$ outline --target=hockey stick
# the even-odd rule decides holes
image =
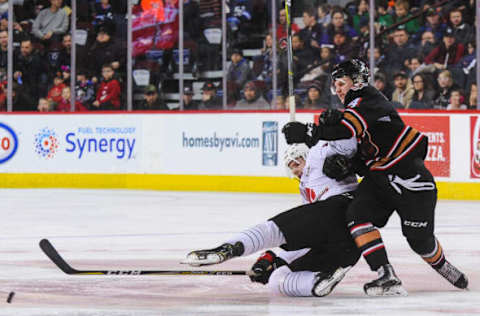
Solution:
[[[293,69],[293,57],[292,40],[291,17],[290,15],[291,11],[291,0],[285,0],[286,25],[287,37],[287,58],[288,80],[288,101],[290,117],[290,121],[295,121],[295,106],[294,85],[293,78],[294,80]]]
[[[217,271],[219,270],[195,270],[197,271],[189,270],[77,270],[70,266],[60,255],[50,242],[48,239],[42,239],[39,244],[40,247],[47,257],[60,269],[65,273],[69,275],[146,275],[224,275],[222,276],[231,275],[249,275],[249,271],[227,270]]]

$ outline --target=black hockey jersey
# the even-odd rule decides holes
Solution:
[[[314,132],[313,137],[317,139],[332,140],[348,138],[355,136],[359,142],[359,150],[360,156],[370,170],[385,170],[395,165],[411,152],[420,142],[424,137],[420,132],[413,128],[404,124],[398,113],[386,97],[373,87],[368,86],[358,90],[350,90],[347,94],[345,100],[345,110],[340,124],[334,125],[326,125],[320,124]]]

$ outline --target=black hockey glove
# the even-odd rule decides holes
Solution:
[[[300,122],[294,122],[290,122],[284,125],[282,129],[282,133],[284,133],[287,144],[300,143],[305,143],[309,148],[316,144],[317,141],[314,136],[318,127],[313,123],[304,124]]]
[[[268,250],[261,256],[257,260],[254,264],[251,269],[252,274],[249,277],[252,282],[258,282],[263,284],[267,284],[270,276],[274,270],[286,264],[284,260],[276,256],[272,251]]]
[[[347,177],[353,174],[353,166],[351,160],[345,156],[337,154],[338,155],[333,155],[326,158],[324,162],[323,169],[323,173],[329,177],[338,181],[342,181]]]
[[[319,118],[319,122],[322,124],[327,125],[336,125],[342,120],[343,116],[343,112],[336,109],[328,109],[321,113],[321,114]]]

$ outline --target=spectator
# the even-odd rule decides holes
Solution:
[[[8,65],[8,32],[5,30],[1,30],[0,33],[0,72],[2,72],[6,73],[6,72]]]
[[[446,24],[442,22],[441,17],[439,13],[436,9],[432,8],[431,8],[427,10],[426,17],[426,22],[424,26],[420,27],[419,32],[417,33],[422,34],[426,31],[432,32],[433,33],[435,37],[435,41],[440,42],[447,27],[447,25]]]
[[[458,65],[467,76],[471,71],[475,69],[476,63],[476,47],[475,49],[476,44],[473,40],[472,42],[468,42],[466,46],[466,53],[464,57],[459,61]]]
[[[463,21],[463,16],[462,11],[456,8],[449,12],[449,24],[453,31],[453,35],[459,43],[465,44],[470,41],[474,40],[475,32],[473,28],[469,25]]]
[[[366,21],[368,26],[369,16],[369,5],[368,0],[358,0],[357,3],[357,11],[355,15],[353,17],[353,26],[355,30],[358,34],[361,34],[360,28],[361,22]]]
[[[303,104],[303,108],[306,109],[324,109],[329,108],[329,104],[328,100],[324,94],[323,92],[324,90],[322,87],[321,83],[317,81],[312,81],[307,91],[307,96],[304,103]]]
[[[265,37],[264,46],[262,49],[262,55],[254,57],[254,70],[257,79],[264,81],[268,85],[272,85],[273,75],[273,53],[272,49],[273,43],[273,39],[271,34],[267,34]]]
[[[277,27],[276,33],[277,31],[277,40],[279,43],[280,48],[284,49],[287,45],[287,41],[286,20],[286,13],[285,9],[280,9],[279,11],[279,15]],[[291,25],[292,34],[296,34],[299,30],[299,26],[292,22]],[[270,28],[270,34],[271,32],[271,26]]]
[[[60,73],[56,73],[56,75],[53,80],[53,85],[50,89],[47,96],[47,100],[52,103],[55,107],[61,102],[61,97],[62,91],[66,86]]]
[[[58,64],[61,66],[70,66],[71,55],[71,51],[72,39],[71,34],[68,33],[63,35],[62,40],[61,50],[59,51],[58,60],[59,60]]]
[[[67,86],[62,89],[61,98],[60,102],[58,103],[56,107],[56,111],[63,112],[70,112],[71,108],[70,100],[71,96],[71,92],[70,87]],[[84,105],[79,102],[75,100],[75,107],[74,111],[77,112],[82,112],[87,111],[87,109]]]
[[[21,42],[20,51],[15,55],[14,66],[15,68],[13,77],[18,83],[22,83],[22,89],[36,101],[40,95],[45,95],[48,77],[45,72],[46,67],[41,56],[34,50],[33,45],[30,39],[26,39]],[[37,104],[31,104],[32,107]]]
[[[408,1],[409,0],[397,0],[395,3],[395,10],[394,23],[398,23],[399,22],[407,19],[413,16],[409,13],[410,5]],[[420,28],[420,24],[418,18],[415,18],[405,23],[405,30],[411,35],[413,35],[418,32]]]
[[[397,102],[404,108],[408,108],[413,98],[414,90],[411,85],[405,72],[399,70],[394,76],[394,83],[395,89],[392,96],[392,102]]]
[[[159,91],[158,90],[154,85],[150,84],[145,88],[144,92],[144,96],[142,102],[134,109],[137,110],[169,110],[169,109],[159,95]]]
[[[386,54],[386,72],[392,74],[405,70],[409,59],[415,55],[416,49],[414,45],[409,42],[409,35],[405,28],[399,27],[394,31],[393,38],[393,43],[389,45]]]
[[[432,50],[431,52],[425,59],[426,64],[433,64],[437,70],[447,69],[448,66],[453,66],[457,64],[463,56],[465,48],[463,44],[457,43],[454,34],[453,30],[448,27],[444,35],[442,43]]]
[[[90,108],[95,99],[95,90],[94,85],[92,81],[88,79],[86,70],[80,68],[77,70],[76,79],[76,88],[75,86],[76,94],[76,100],[88,108]]]
[[[13,82],[12,87],[12,105],[13,111],[35,111],[36,109],[36,105],[34,101],[24,90],[20,85],[15,82]]]
[[[425,76],[421,73],[414,75],[412,79],[413,83],[414,93],[409,108],[412,109],[433,109],[433,101],[435,97],[435,92],[431,86],[431,84]]]
[[[304,40],[305,46],[314,50],[315,51],[319,51],[323,34],[323,26],[317,22],[315,14],[316,10],[312,7],[306,7],[303,11],[303,20],[305,27],[301,29],[299,33],[300,37]]]
[[[267,110],[271,109],[270,105],[264,98],[259,91],[257,87],[253,81],[248,81],[245,85],[243,89],[243,98],[235,105],[234,110],[247,110],[251,109],[260,110]]]
[[[50,102],[45,98],[40,98],[38,102],[37,110],[40,112],[50,112],[54,111],[54,107],[52,103]]]
[[[415,57],[410,58],[408,62],[409,74],[410,79],[417,74],[422,73],[426,74],[430,74],[434,73],[436,69],[433,65],[426,65],[424,62],[422,57],[418,56],[413,56]]]
[[[342,30],[339,30],[334,33],[333,40],[334,50],[333,55],[336,56],[335,63],[337,64],[347,60],[351,58],[355,53],[355,43],[351,39],[347,38],[347,34]]]
[[[320,51],[320,58],[319,63],[321,66],[322,71],[326,74],[330,74],[332,69],[335,64],[335,57],[333,52],[334,46],[332,45],[326,44],[322,44]]]
[[[7,12],[8,12],[8,0],[0,0],[0,15],[2,15]]]
[[[381,72],[376,72],[374,78],[374,84],[375,88],[379,90],[388,100],[391,100],[392,96],[393,90],[390,85],[389,85],[385,74]]]
[[[101,0],[96,2],[94,7],[93,22],[94,25],[98,25],[106,23],[113,23],[114,16],[113,14],[113,10],[109,0]]]
[[[335,8],[337,9],[332,10],[332,22],[327,28],[322,41],[323,44],[333,44],[333,39],[335,32],[339,31],[343,31],[347,36],[353,40],[358,40],[358,33],[351,27],[345,23],[345,19],[343,11],[339,8]]]
[[[294,34],[292,38],[293,62],[293,68],[295,75],[300,77],[304,75],[311,64],[312,65],[314,62],[315,58],[314,54],[311,49],[305,46],[303,39],[298,34]]]
[[[438,83],[440,90],[439,94],[436,99],[434,103],[434,107],[441,109],[446,109],[449,103],[450,98],[452,90],[458,90],[459,86],[453,82],[452,73],[448,70],[443,70],[438,77]]]
[[[470,108],[475,109],[477,109],[477,96],[478,91],[477,88],[477,84],[473,83],[470,86],[469,100],[469,104]]]
[[[272,109],[277,110],[284,110],[287,108],[286,103],[285,97],[282,95],[277,95],[275,99],[275,100],[272,101]]]
[[[435,35],[430,31],[424,31],[421,36],[421,40],[417,50],[417,55],[422,57],[423,58],[424,58],[430,54],[430,53],[436,46],[437,41],[435,39]]]
[[[119,82],[114,78],[115,71],[113,66],[109,64],[105,64],[102,68],[102,75],[103,79],[97,91],[96,100],[92,103],[93,109],[100,110],[120,110],[120,102],[121,90]]]
[[[201,110],[219,110],[223,108],[221,98],[218,97],[216,93],[217,89],[214,83],[209,81],[205,82],[202,88],[202,101],[198,108]]]
[[[462,102],[464,102],[464,97],[461,91],[462,90],[452,90],[451,93],[450,98],[450,102],[447,107],[446,110],[467,110],[468,106]]]
[[[380,31],[392,25],[393,25],[394,21],[392,15],[389,14],[387,10],[388,10],[388,4],[384,1],[379,1],[381,2],[377,4],[377,17],[378,15],[377,21],[377,25],[378,31]]]
[[[185,86],[184,89],[183,98],[183,102],[184,110],[197,110],[199,109],[199,105],[197,101],[193,100],[193,97],[194,93],[191,87],[187,86]]]
[[[330,6],[326,3],[322,3],[324,4],[319,5],[317,9],[317,17],[318,15],[317,23],[321,25],[325,28],[331,23]]]
[[[227,80],[234,83],[234,89],[233,93],[236,97],[234,98],[237,100],[239,99],[238,92],[243,86],[247,81],[252,79],[252,72],[250,68],[247,60],[243,57],[243,52],[239,49],[233,49],[231,56],[231,63],[228,69],[227,74]]]
[[[67,32],[69,25],[69,21],[67,12],[62,8],[62,0],[50,0],[50,7],[42,10],[35,19],[32,28],[32,33],[47,46],[52,42],[61,42],[61,36]]]
[[[125,52],[120,48],[115,39],[111,36],[112,30],[107,26],[99,26],[95,43],[92,45],[87,54],[87,58],[89,62],[85,66],[89,67],[90,73],[94,74],[94,78],[99,76],[103,65],[110,64],[117,73],[124,67],[126,58]]]

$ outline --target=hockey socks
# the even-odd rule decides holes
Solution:
[[[286,243],[285,237],[276,224],[272,221],[267,221],[257,225],[241,232],[229,240],[228,239],[227,243],[234,244],[240,241],[243,245],[244,249],[243,255],[247,256],[258,251],[269,248],[277,247],[281,245]]]
[[[433,251],[429,253],[420,256],[429,264],[429,265],[452,284],[457,287],[461,289],[467,288],[468,284],[468,280],[465,274],[464,274],[454,266],[445,259],[444,253],[442,248],[440,244],[435,237],[435,245]]]
[[[372,271],[377,271],[380,267],[385,265],[389,263],[388,259],[381,236],[379,230],[374,227],[371,223],[358,223],[352,222],[348,225],[351,234],[357,246],[360,250],[363,256],[369,265]]]

